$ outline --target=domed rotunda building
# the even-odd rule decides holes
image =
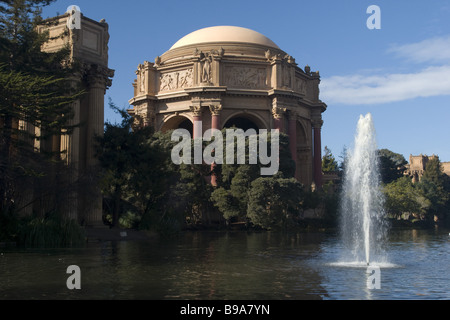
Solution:
[[[326,109],[326,104],[319,99],[319,72],[311,72],[310,67],[299,68],[293,57],[282,50],[271,40],[258,32],[245,28],[233,26],[214,26],[194,31],[175,42],[171,48],[152,62],[146,61],[138,66],[136,73],[137,77],[133,84],[135,96],[128,102],[134,107],[128,111],[141,126],[151,125],[157,130],[165,131],[178,128],[184,128],[190,131],[194,138],[201,137],[204,131],[211,128],[220,129],[233,126],[244,129],[277,129],[289,135],[291,154],[296,163],[296,178],[306,186],[314,184],[318,187],[322,185],[321,156],[321,138],[322,114]],[[202,130],[193,125],[194,121],[202,121]]]

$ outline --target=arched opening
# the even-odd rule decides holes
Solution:
[[[161,131],[163,132],[180,128],[188,130],[191,136],[193,135],[193,125],[191,121],[187,118],[183,116],[174,116],[162,124]]]
[[[258,125],[253,121],[247,118],[241,116],[237,116],[230,119],[224,124],[224,128],[230,128],[235,127],[241,129],[245,131],[249,129],[255,129],[257,132],[259,129]]]

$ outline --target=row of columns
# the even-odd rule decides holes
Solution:
[[[321,129],[323,122],[322,120],[312,120],[313,136],[313,178],[316,188],[321,188],[323,183],[322,174],[321,138]],[[291,156],[295,163],[296,170],[295,171],[295,176],[298,181],[299,179],[299,174],[297,168],[297,120],[295,111],[289,110],[288,115],[288,123],[287,134],[289,135]],[[272,111],[274,118],[274,128],[284,132],[283,123],[284,118],[282,114],[286,114],[286,108],[274,107]]]
[[[83,97],[73,102],[72,107],[74,116],[70,121],[70,125],[81,125],[74,128],[70,135],[61,135],[62,149],[66,151],[64,160],[71,170],[70,179],[71,183],[76,184],[81,179],[87,183],[85,179],[95,179],[94,176],[97,171],[98,160],[96,156],[95,136],[103,136],[104,126],[104,97],[106,89],[109,87],[110,83],[109,77],[113,77],[112,70],[107,70],[102,73],[103,68],[98,67],[91,70],[89,64],[83,75],[85,82],[86,92]],[[78,220],[87,226],[103,226],[102,215],[102,196],[99,189],[95,187],[89,190],[84,189],[82,186],[77,186],[76,190],[72,190],[68,200],[66,211],[68,217]]]
[[[322,184],[322,174],[321,139],[321,129],[323,121],[312,121],[313,131],[313,177],[316,188],[321,188]],[[287,134],[289,135],[290,141],[290,150],[292,158],[295,163],[295,178],[299,181],[299,174],[297,168],[297,121],[295,112],[289,111]],[[202,113],[201,107],[197,106],[191,108],[194,123],[193,128],[193,139],[202,138],[203,131],[202,124]],[[221,130],[220,119],[220,113],[222,108],[220,104],[208,106],[211,112],[211,129]],[[273,123],[274,129],[284,132],[283,120],[284,120],[283,114],[287,111],[283,108],[275,108],[272,110],[273,118]],[[213,173],[211,176],[211,184],[215,186],[217,183],[217,178]],[[211,164],[211,170],[213,171],[215,164]]]

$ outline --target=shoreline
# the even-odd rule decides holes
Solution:
[[[153,240],[165,237],[153,231],[119,228],[110,228],[106,226],[104,227],[96,227],[86,228],[86,242],[88,243],[106,241],[132,241],[136,240],[140,241],[145,240]],[[180,233],[187,232],[266,232],[297,233],[301,232],[306,233],[317,232],[321,233],[326,232],[335,232],[339,230],[339,226],[320,225],[315,224],[302,226],[297,228],[293,228],[288,230],[269,230],[258,228],[245,227],[243,224],[238,224],[234,225],[217,227],[219,226],[204,226],[200,225],[194,226],[188,226],[179,231]],[[443,224],[430,224],[423,221],[413,222],[404,220],[400,221],[396,220],[389,220],[390,229],[395,230],[405,229],[418,230],[430,230],[438,228],[450,229],[450,226]]]
[[[96,227],[85,227],[85,243],[96,243],[106,241],[141,241],[156,240],[165,237],[153,231],[122,228],[111,228],[107,225]],[[308,224],[287,230],[269,230],[258,228],[247,227],[243,224],[237,223],[229,226],[214,226],[192,225],[187,226],[178,232],[263,232],[306,233],[317,232],[321,233],[326,232],[335,232],[340,228],[337,226],[333,226],[317,223]],[[403,220],[393,220],[389,219],[390,230],[410,229],[423,230],[431,230],[437,228],[442,228],[450,230],[450,226],[443,224],[432,224],[421,221],[414,222]],[[0,241],[0,248],[13,247],[22,246],[18,242],[4,240],[6,241]]]

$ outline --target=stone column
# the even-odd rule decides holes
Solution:
[[[313,164],[314,170],[314,180],[316,187],[316,189],[320,189],[322,186],[322,173],[321,140],[321,127],[323,123],[323,121],[321,120],[317,120],[312,122],[313,127],[314,147],[314,166]]]
[[[297,180],[299,180],[297,169],[297,135],[296,126],[297,128],[296,114],[294,111],[290,111],[289,114],[289,126],[288,131],[290,148],[291,156],[295,163],[295,171],[294,175]]]
[[[283,131],[282,124],[282,116],[278,114],[277,114],[275,115],[274,116],[274,129],[278,129],[281,133]]]
[[[89,85],[88,99],[89,101],[88,120],[87,125],[87,137],[86,154],[87,166],[92,166],[97,164],[98,162],[95,156],[95,136],[103,136],[104,118],[104,103],[105,85],[103,79],[95,76],[90,78]]]
[[[283,115],[286,111],[286,108],[279,107],[275,105],[274,105],[272,109],[272,113],[274,120],[274,129],[278,129],[281,133],[282,132],[284,131],[283,124]]]
[[[202,123],[202,111],[201,106],[192,106],[190,107],[192,114],[193,112],[193,139],[202,138],[203,134]]]
[[[211,116],[211,129],[214,129],[221,130],[220,123],[220,112],[223,106],[219,105],[212,105],[210,106]],[[216,186],[217,186],[217,177],[213,172],[211,175],[211,185]],[[211,165],[211,171],[213,171],[216,165],[217,164],[213,163]]]
[[[85,195],[83,208],[84,214],[82,213],[85,225],[98,227],[103,226],[102,217],[102,203],[103,199],[97,184],[98,161],[95,149],[95,137],[99,136],[103,136],[104,126],[104,96],[107,85],[107,78],[100,69],[94,68],[89,74],[87,79],[88,89],[87,97],[88,103],[88,112],[86,128],[86,173],[89,181],[92,181],[93,189]]]

